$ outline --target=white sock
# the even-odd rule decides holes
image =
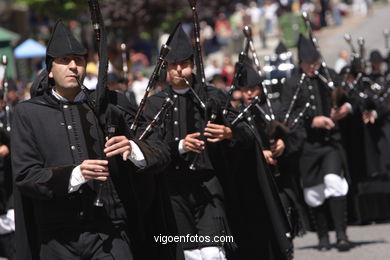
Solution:
[[[225,251],[223,247],[204,247],[200,249],[201,257],[202,255],[202,260],[226,260],[226,256]]]
[[[202,260],[202,258],[201,253],[199,249],[194,249],[190,250],[184,250],[184,252],[185,260]]]

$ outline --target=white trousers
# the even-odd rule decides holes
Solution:
[[[330,197],[334,197],[345,196],[348,192],[348,184],[345,178],[341,176],[332,173],[324,175],[324,183],[304,189],[304,197],[306,204],[312,207],[317,207],[323,204],[326,199]]]
[[[224,248],[220,247],[202,247],[204,248],[189,250],[184,250],[185,260],[226,260],[226,256]]]

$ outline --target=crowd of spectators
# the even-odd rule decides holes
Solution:
[[[371,0],[353,0],[347,3],[342,0],[312,0],[308,1],[300,0],[258,0],[250,2],[246,5],[241,3],[236,4],[234,12],[221,12],[212,19],[205,19],[200,22],[201,43],[203,48],[203,54],[206,58],[205,71],[207,80],[212,83],[215,77],[220,86],[222,81],[226,86],[230,86],[233,77],[234,69],[232,57],[242,51],[244,42],[244,36],[242,32],[244,26],[251,26],[254,40],[260,42],[259,46],[268,51],[270,38],[280,38],[289,49],[295,47],[298,35],[306,30],[300,14],[303,11],[309,12],[313,29],[318,30],[327,26],[339,26],[342,22],[342,17],[348,14],[349,9],[358,15],[367,15],[370,9]],[[129,71],[126,76],[123,72],[123,56],[119,46],[111,46],[109,71],[111,83],[115,82],[113,89],[124,91],[131,89],[138,104],[142,96],[155,62],[154,58],[159,46],[167,40],[167,34],[162,34],[155,44],[151,41],[141,40],[128,44],[125,56]],[[87,76],[84,83],[88,88],[96,87],[98,66],[98,59],[96,54],[90,53],[87,69]],[[38,40],[42,40],[49,34],[49,21],[35,18],[38,25],[34,30]],[[15,80],[20,100],[28,98],[28,90],[24,89],[30,85],[25,80]],[[69,28],[76,37],[85,37],[80,25],[75,19],[69,22]],[[184,23],[183,28],[187,33],[192,34],[192,23]],[[223,59],[212,58],[212,53],[222,53]]]

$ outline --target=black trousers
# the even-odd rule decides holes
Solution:
[[[8,234],[2,235],[0,235],[0,256],[3,257],[8,258],[6,259],[11,260],[15,259],[16,250],[15,245],[15,233],[13,232]]]
[[[177,226],[179,235],[183,236],[190,235],[209,236],[211,240],[205,241],[197,241],[194,239],[185,242],[181,241],[183,249],[191,249],[209,246],[222,246],[222,242],[214,242],[214,236],[227,235],[231,234],[228,225],[223,203],[223,191],[216,177],[213,177],[206,181],[190,179],[191,178],[183,179],[177,182],[171,182],[169,185],[171,203]]]
[[[88,260],[133,260],[134,258],[130,248],[130,242],[126,231],[122,230],[115,230],[109,233],[90,232],[88,231],[78,232],[73,230],[58,234],[50,239],[42,243],[40,249],[40,260]]]

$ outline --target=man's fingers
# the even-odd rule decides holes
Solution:
[[[201,133],[197,132],[195,133],[189,134],[188,133],[187,137],[194,138],[195,138],[201,135],[199,134]]]
[[[214,133],[206,132],[205,131],[204,136],[209,137],[221,137],[224,135],[220,133]]]
[[[114,151],[109,152],[105,152],[107,157],[110,157],[121,154],[127,151],[129,151],[129,148],[127,147],[122,147],[122,148],[114,150]]]
[[[130,143],[126,140],[122,140],[122,141],[117,143],[113,143],[105,148],[104,151],[106,153],[110,152],[123,147],[128,147],[126,148],[130,147]]]
[[[204,145],[204,141],[198,139],[192,138],[188,138],[184,141],[187,143],[190,143],[194,145],[199,146]]]
[[[86,180],[91,180],[91,179],[103,181],[106,181],[108,176],[109,176],[109,172],[107,171],[102,171],[98,172],[89,170],[84,170],[83,169],[82,174]]]
[[[222,139],[218,137],[216,138],[208,138],[207,141],[213,143],[214,143],[218,142],[222,140]]]
[[[186,150],[198,153],[202,153],[200,152],[205,148],[197,147],[192,145],[188,145]]]
[[[95,176],[93,177],[102,176],[109,176],[109,174],[108,170],[104,171],[99,171],[91,169],[84,169],[86,170],[82,170],[82,173],[88,176]]]
[[[111,146],[111,145],[120,141],[121,140],[119,136],[115,136],[110,138],[106,137],[106,140],[105,147]]]
[[[275,157],[279,157],[281,154],[281,150],[275,150],[274,152],[273,150],[272,156]]]
[[[122,155],[123,160],[126,161],[130,155],[131,152],[127,150],[128,151],[125,151]]]
[[[108,160],[84,160],[82,164],[83,165],[108,165]]]
[[[91,165],[86,164],[82,164],[81,166],[80,164],[80,170],[84,170],[97,171],[108,171],[108,167],[99,165],[89,164]]]
[[[206,126],[207,127],[212,128],[216,128],[223,127],[223,125],[216,124],[209,122],[208,122]]]
[[[224,132],[224,128],[223,126],[221,127],[215,128],[211,128],[207,127],[205,128],[205,132],[207,132],[217,134],[223,134]]]

